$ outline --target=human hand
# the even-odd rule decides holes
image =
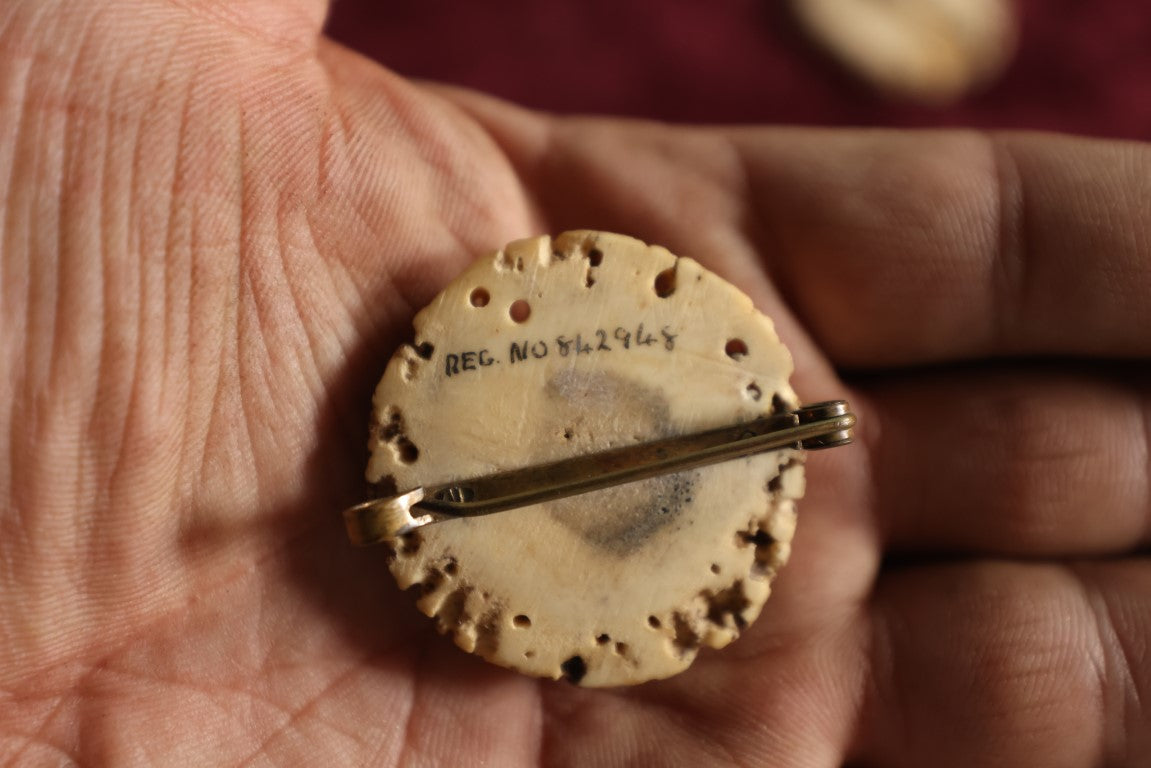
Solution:
[[[26,2],[0,4],[0,257],[4,439],[0,457],[0,752],[16,763],[588,765],[1141,765],[1151,759],[1151,687],[1147,405],[1151,307],[1150,155],[1145,147],[1045,137],[792,130],[688,130],[616,121],[547,119],[476,95],[410,84],[317,36],[325,6],[317,0]],[[775,323],[797,362],[794,386],[806,401],[847,394],[860,417],[858,446],[812,456],[794,553],[759,621],[725,652],[703,654],[684,676],[631,689],[600,691],[520,677],[454,650],[392,585],[379,551],[348,549],[337,511],[358,497],[370,391],[414,312],[473,257],[514,238],[580,226],[625,232],[696,258],[743,289]]]

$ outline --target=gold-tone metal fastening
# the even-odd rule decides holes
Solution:
[[[370,500],[343,511],[350,540],[358,546],[386,542],[422,526],[459,518],[481,516],[563,498],[660,475],[674,473],[781,448],[820,449],[850,444],[856,420],[844,400],[812,404],[749,422],[605,451],[446,484],[416,488],[398,495]]]

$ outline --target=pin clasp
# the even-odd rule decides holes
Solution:
[[[856,419],[845,400],[814,403],[788,412],[766,416],[756,420],[615,449],[436,486],[419,487],[397,495],[363,502],[344,510],[344,519],[352,544],[362,546],[393,540],[422,526],[453,519],[481,516],[564,498],[651,477],[683,471],[771,450],[786,449],[817,450],[850,444]]]

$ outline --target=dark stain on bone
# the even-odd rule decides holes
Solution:
[[[419,459],[419,448],[407,437],[402,412],[398,407],[389,406],[383,410],[381,418],[374,420],[369,429],[374,441],[388,446],[397,462],[410,465]]]
[[[656,390],[615,374],[602,371],[586,371],[572,368],[557,372],[546,385],[550,416],[563,426],[565,453],[594,451],[631,442],[640,442],[670,435],[668,403]],[[692,471],[650,479],[549,503],[549,510],[554,519],[575,532],[588,543],[604,551],[621,557],[637,551],[663,529],[679,520],[692,501],[699,473]],[[546,441],[561,430],[551,428],[542,431],[541,435]],[[628,438],[621,441],[615,437],[622,434]],[[557,459],[553,450],[547,458]]]

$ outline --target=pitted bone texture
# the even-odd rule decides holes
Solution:
[[[793,366],[770,321],[757,312],[748,298],[694,261],[619,235],[582,231],[517,242],[473,265],[418,314],[414,322],[417,343],[397,351],[375,393],[368,481],[403,491],[733,423],[796,406],[787,380]],[[777,572],[788,558],[795,522],[795,502],[803,492],[802,452],[782,450],[488,516],[426,526],[393,543],[390,565],[399,586],[419,590],[418,607],[463,649],[520,672],[588,686],[625,685],[675,674],[688,666],[702,647],[720,648],[732,641],[757,618]]]

